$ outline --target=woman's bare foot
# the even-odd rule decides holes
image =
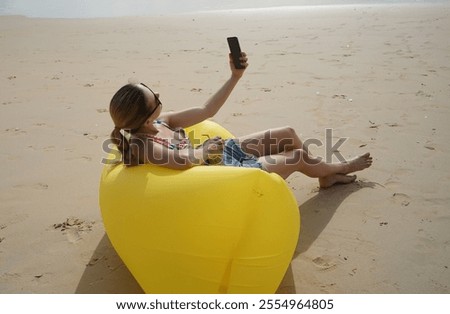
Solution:
[[[363,170],[371,166],[373,160],[369,153],[366,153],[366,154],[359,156],[356,157],[343,164],[344,169],[345,170],[341,172],[344,174],[348,174],[354,172]]]
[[[335,184],[346,184],[354,182],[356,179],[356,175],[349,175],[339,174],[336,174],[325,177],[323,177],[319,178],[319,184],[321,188],[326,188],[330,187]]]

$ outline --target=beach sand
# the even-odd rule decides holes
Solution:
[[[326,157],[326,129],[332,129],[330,147],[341,138],[349,138],[339,149],[345,158],[370,151],[374,158],[373,167],[358,174],[357,183],[320,190],[316,180],[297,173],[287,180],[298,202],[302,218],[299,242],[291,264],[279,288],[278,293],[450,293],[450,167],[448,142],[450,109],[450,8],[446,6],[403,5],[399,6],[355,6],[248,11],[133,18],[77,19],[33,19],[21,17],[0,17],[0,122],[0,170],[0,293],[142,293],[141,289],[114,251],[105,233],[98,204],[98,187],[104,153],[101,146],[113,127],[108,111],[109,102],[114,92],[130,79],[141,81],[159,91],[166,110],[175,110],[202,103],[225,82],[229,75],[226,36],[238,36],[243,50],[248,53],[250,66],[226,104],[214,119],[238,136],[273,127],[288,125],[296,129],[303,139],[319,139],[324,146],[311,146],[312,153]]]

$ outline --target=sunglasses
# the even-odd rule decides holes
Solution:
[[[139,84],[147,88],[154,96],[156,104],[155,108],[150,112],[149,112],[144,121],[144,122],[147,121],[159,107],[163,105],[162,104],[157,95],[147,86],[143,83],[141,83]],[[138,132],[136,131],[140,128],[134,128],[136,129],[131,129],[130,132],[133,133]]]
[[[150,112],[145,120],[147,120],[161,105],[162,107],[162,104],[157,95],[147,86],[143,83],[141,83],[139,84],[147,88],[154,96],[156,104],[156,107]]]

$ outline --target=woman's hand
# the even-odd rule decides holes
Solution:
[[[202,145],[203,149],[206,153],[208,155],[213,155],[222,154],[223,152],[223,147],[224,141],[221,137],[217,136],[217,137],[212,138],[205,141]]]
[[[220,164],[222,161],[224,145],[224,141],[222,138],[217,136],[211,139],[209,139],[203,143],[202,148],[203,146],[203,154],[206,165],[207,164],[211,165]]]
[[[243,75],[245,70],[248,66],[248,60],[247,55],[245,52],[241,52],[241,58],[240,56],[241,65],[245,68],[241,69],[236,69],[233,62],[231,52],[229,55],[229,59],[230,67],[232,74],[233,77],[237,78],[241,78]]]

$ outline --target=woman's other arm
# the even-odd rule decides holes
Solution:
[[[212,155],[222,154],[223,150],[223,140],[219,138],[210,139],[205,144],[200,147],[195,149],[191,147],[186,149],[178,150],[172,150],[161,144],[151,141],[143,142],[146,140],[138,138],[140,139],[135,139],[133,145],[137,145],[142,148],[138,151],[144,155],[138,158],[145,163],[149,163],[173,169],[180,170],[188,169],[194,166],[202,165],[206,164],[206,160]]]

